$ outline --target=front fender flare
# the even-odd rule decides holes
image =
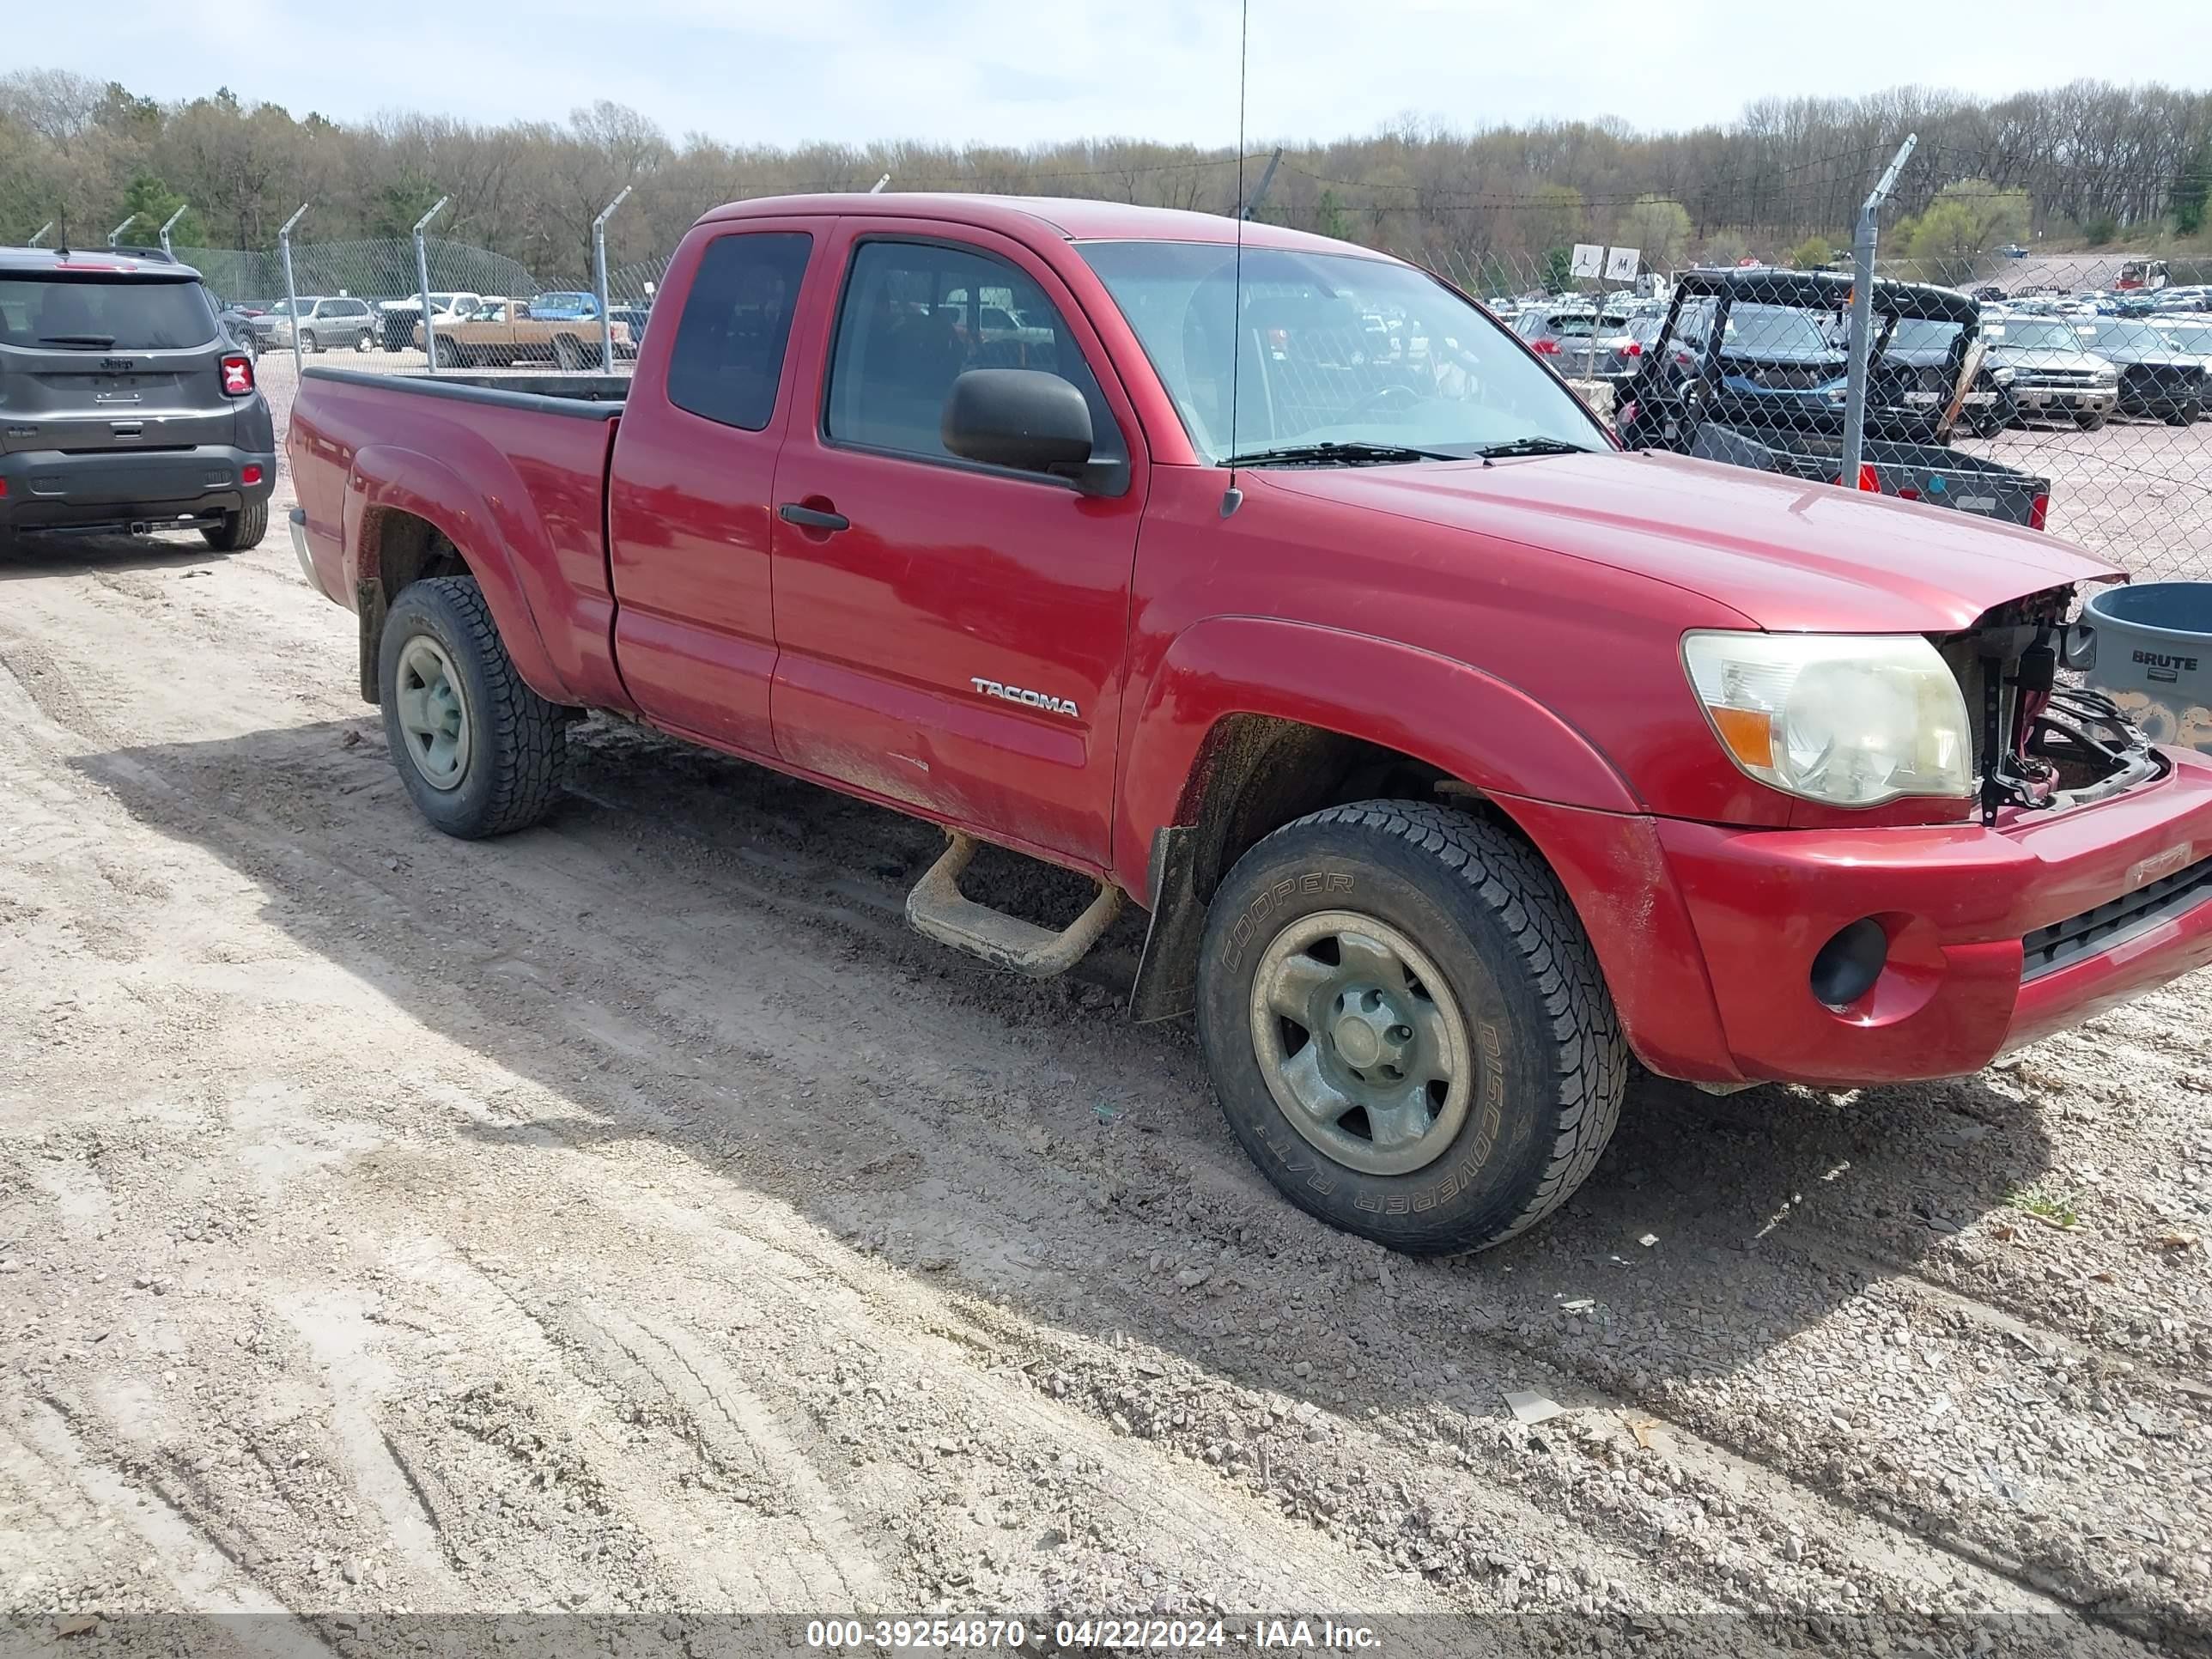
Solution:
[[[1115,876],[1127,890],[1150,897],[1147,865],[1154,830],[1191,821],[1204,785],[1203,758],[1210,737],[1223,720],[1243,714],[1295,721],[1382,745],[1432,765],[1488,796],[1521,796],[1615,813],[1644,810],[1621,774],[1591,739],[1522,690],[1471,665],[1392,641],[1324,626],[1259,617],[1220,617],[1196,623],[1170,643],[1141,697],[1127,704],[1123,777],[1113,849]]]

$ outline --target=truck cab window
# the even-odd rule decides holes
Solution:
[[[766,428],[773,414],[796,301],[813,242],[807,233],[729,234],[709,244],[680,318],[669,370],[668,394],[674,405],[721,424],[755,432]]]
[[[941,441],[940,426],[945,402],[958,375],[972,368],[1024,368],[1054,374],[1076,386],[1090,406],[1097,459],[1127,459],[1122,436],[1093,375],[1056,308],[1035,283],[1010,264],[980,252],[931,245],[871,240],[856,250],[842,298],[830,379],[826,429],[830,439],[935,459],[951,459]]]

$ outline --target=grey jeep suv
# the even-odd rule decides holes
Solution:
[[[198,272],[156,253],[0,248],[0,550],[20,531],[142,532],[194,528],[218,551],[251,548],[263,538],[277,466],[271,416],[256,382],[253,361],[225,331]]]

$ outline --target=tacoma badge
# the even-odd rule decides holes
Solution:
[[[1043,711],[1072,718],[1079,718],[1079,708],[1073,701],[1005,684],[996,680],[971,677],[971,684],[979,693],[1034,708]]]

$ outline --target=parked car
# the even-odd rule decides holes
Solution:
[[[1514,319],[1513,329],[1536,353],[1547,356],[1564,377],[1584,380],[1618,380],[1625,377],[1632,367],[1627,314],[1617,307],[1600,311],[1588,302],[1568,301],[1527,307]]]
[[[1681,276],[1667,323],[1616,399],[1617,428],[1624,442],[1826,483],[1844,483],[1847,398],[1844,336],[1853,280],[1836,274],[1763,269],[1696,270]],[[1952,289],[1882,281],[1869,296],[1880,349],[1902,321],[1920,319],[1952,323],[1944,367],[1929,386],[1923,369],[1880,368],[1871,379],[1856,487],[2040,529],[2046,520],[2050,487],[2046,479],[1952,447],[1943,441],[1950,397],[1966,379],[1979,319],[1976,303]],[[1920,402],[1909,393],[1948,387],[1942,402]]]
[[[1948,410],[1957,390],[1965,354],[1961,337],[1970,326],[1978,331],[1978,324],[1938,317],[1896,318],[1886,337],[1879,342],[1879,356],[1870,377],[1876,398],[1901,419],[1919,426],[1918,416],[1933,417]],[[2009,393],[2011,370],[1990,368],[1979,364],[1972,386],[1960,402],[1960,411],[1969,429],[1978,436],[1992,437],[2013,423],[2018,414]]]
[[[232,302],[221,306],[217,314],[219,326],[232,343],[252,356],[258,356],[260,337],[254,325],[255,319],[263,314],[264,308]]]
[[[2196,316],[2183,314],[2158,319],[2159,331],[2177,350],[2192,356],[2212,375],[2212,316]],[[2212,403],[2209,403],[2205,412],[2212,414]]]
[[[531,317],[550,320],[596,320],[600,314],[597,295],[585,291],[547,291],[534,296],[528,303]]]
[[[197,270],[170,259],[43,249],[0,248],[0,550],[20,532],[82,532],[198,529],[210,547],[228,552],[254,546],[264,533],[276,462],[271,418],[250,356],[228,334]]]
[[[356,297],[300,296],[292,301],[281,301],[252,321],[262,344],[289,347],[296,343],[303,355],[345,347],[366,352],[376,343],[375,317],[368,301]]]
[[[2173,425],[2191,425],[2203,412],[2208,400],[2204,364],[2171,342],[2161,330],[2148,319],[2102,318],[2077,325],[2075,331],[2084,349],[2114,365],[2119,370],[2117,409],[2121,414],[2162,419]]]
[[[554,317],[539,316],[534,301],[522,302],[499,295],[486,298],[470,316],[435,325],[443,363],[450,346],[452,361],[459,365],[511,366],[524,362],[550,362],[566,371],[598,364],[601,351],[601,329],[596,313],[588,317],[567,314],[568,308],[556,306]],[[626,323],[611,324],[611,337],[617,357],[629,352],[633,345]],[[417,346],[422,342],[419,323],[413,337]]]
[[[650,306],[617,304],[609,306],[609,319],[628,330],[629,341],[626,345],[618,340],[616,344],[616,354],[618,358],[634,358],[642,343],[651,313]]]
[[[386,351],[400,351],[416,343],[419,335],[422,306],[421,296],[407,296],[379,303],[377,309],[380,342]],[[479,295],[466,292],[434,291],[429,295],[434,328],[441,328],[469,316],[483,302]]]
[[[2059,319],[2025,316],[2013,312],[1984,318],[1983,334],[1989,343],[1988,362],[1993,373],[2008,369],[2013,374],[2007,389],[2021,421],[2041,415],[2070,418],[2085,431],[2104,427],[2118,402],[2119,372],[2112,363],[2084,349],[2073,325]]]
[[[586,380],[307,374],[289,426],[302,574],[360,618],[358,667],[405,792],[430,823],[464,838],[521,830],[556,809],[573,717],[597,708],[944,825],[951,840],[908,901],[917,929],[1016,972],[1064,972],[1131,902],[1150,912],[1132,1014],[1197,1017],[1200,1051],[1232,1131],[1287,1198],[1334,1224],[1412,1252],[1465,1251],[1513,1237],[1559,1206],[1595,1166],[1618,1113],[1630,1061],[1714,1086],[1954,1077],[2212,960],[2212,760],[2150,746],[2106,701],[2056,681],[2090,641],[2068,624],[2082,591],[2122,573],[2065,542],[1898,501],[1621,447],[1518,340],[1443,284],[1395,259],[1277,227],[1170,213],[1104,202],[860,197],[749,201],[708,214],[674,253],[654,373]],[[979,840],[1082,875],[1096,896],[1058,933],[987,908],[960,891]],[[1365,313],[1401,317],[1427,354],[1376,364],[1345,349]],[[1051,337],[1015,368],[978,320],[987,302]]]

